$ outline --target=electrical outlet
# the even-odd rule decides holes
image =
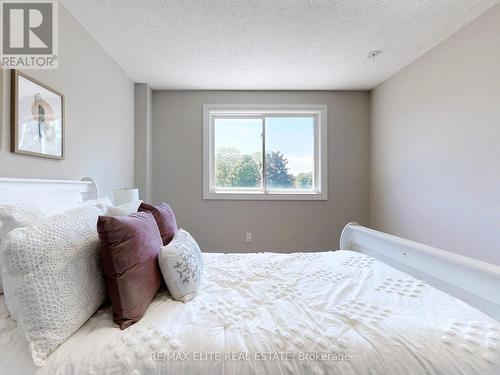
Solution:
[[[251,232],[247,232],[245,235],[245,242],[247,243],[251,243],[252,241],[252,234]]]

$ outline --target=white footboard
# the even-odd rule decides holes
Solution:
[[[361,226],[356,223],[349,223],[343,230],[340,241],[340,247],[344,250],[352,250],[372,256],[402,271],[427,282],[431,285],[448,293],[464,301],[500,321],[500,266],[498,266],[404,239]]]

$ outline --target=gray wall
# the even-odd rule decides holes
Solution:
[[[151,145],[152,137],[152,90],[147,84],[141,83],[136,83],[135,86],[135,176],[136,186],[139,190],[141,199],[147,202],[152,200],[152,149]]]
[[[319,92],[237,91],[153,91],[153,197],[155,202],[166,201],[172,205],[181,226],[193,233],[204,250],[232,250],[236,251],[263,250],[285,251],[337,249],[340,231],[347,222],[355,220],[367,225],[368,213],[368,158],[369,136],[369,92]],[[202,201],[202,104],[328,104],[329,201]],[[243,241],[245,232],[253,232],[253,243],[247,244]]]
[[[374,90],[372,94],[372,122],[370,200],[370,224],[377,229],[500,265],[500,12],[499,4]]]
[[[60,55],[59,70],[31,70],[24,72],[65,94],[65,111],[66,139],[65,160],[59,161],[14,154],[10,153],[10,90],[9,71],[3,71],[3,85],[2,138],[0,154],[0,177],[20,177],[64,179],[78,179],[84,176],[90,176],[96,178],[103,194],[110,194],[114,188],[134,185],[134,84],[114,61],[61,5],[59,13],[60,23],[59,49]]]

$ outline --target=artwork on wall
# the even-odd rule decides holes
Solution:
[[[20,72],[13,70],[11,74],[11,151],[15,153],[58,159],[63,159],[64,155],[64,95],[36,80]]]

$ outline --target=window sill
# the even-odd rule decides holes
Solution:
[[[305,192],[263,192],[248,191],[246,192],[232,192],[225,191],[221,192],[205,192],[203,196],[203,200],[248,200],[255,201],[259,200],[276,201],[324,201],[328,200],[327,193]]]

